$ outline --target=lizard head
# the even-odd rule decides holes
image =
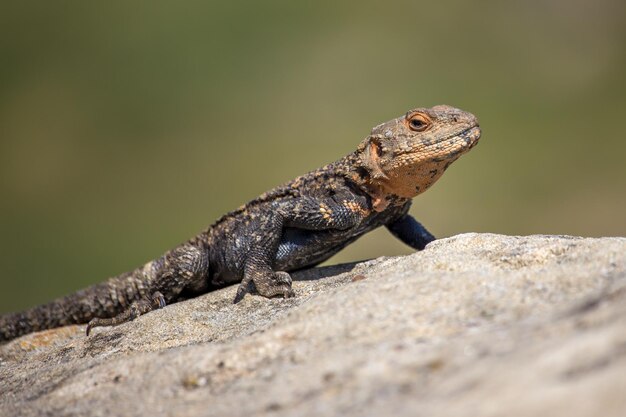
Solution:
[[[362,166],[367,172],[366,181],[372,197],[375,211],[383,211],[394,198],[412,198],[428,189],[440,177],[450,164],[477,144],[481,133],[476,117],[470,113],[449,106],[442,105],[429,108],[420,108],[409,111],[405,115],[374,127],[370,135],[358,146],[357,153]]]

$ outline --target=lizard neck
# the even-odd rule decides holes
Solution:
[[[352,183],[365,194],[371,198],[372,207],[376,212],[381,212],[391,205],[394,206],[403,205],[411,199],[393,192],[394,191],[385,185],[386,176],[379,167],[373,166],[363,153],[358,150],[340,159],[334,165],[335,172],[339,173]]]

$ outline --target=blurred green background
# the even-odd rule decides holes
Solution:
[[[95,2],[36,1],[2,2],[0,9],[0,312],[13,311],[59,296],[142,264],[204,228],[220,215],[276,185],[349,153],[373,126],[415,107],[448,103],[477,114],[484,134],[479,146],[456,163],[430,191],[415,200],[412,212],[439,237],[470,231],[518,234],[626,235],[626,135],[626,2],[617,0],[379,2],[209,1],[166,2],[154,0]],[[381,229],[331,259],[331,263],[410,252]]]

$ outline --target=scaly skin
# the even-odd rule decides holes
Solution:
[[[265,297],[294,297],[288,272],[317,265],[371,230],[384,225],[400,240],[419,251],[435,238],[419,223],[408,214],[412,198],[428,189],[452,163],[476,144],[481,136],[477,120],[472,114],[447,106],[410,110],[406,115],[374,127],[370,135],[363,140],[354,152],[333,163],[297,178],[264,194],[222,217],[205,231],[142,267],[75,293],[29,310],[0,317],[0,341],[6,341],[30,332],[72,324],[88,323],[87,334],[93,327],[116,325],[187,296],[206,292],[241,281],[234,302],[239,302],[250,289]]]

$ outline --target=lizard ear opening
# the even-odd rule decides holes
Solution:
[[[368,145],[365,150],[365,159],[364,164],[368,171],[372,179],[387,179],[387,175],[381,170],[379,163],[380,157],[382,154],[382,148],[379,142],[373,139]]]
[[[372,142],[370,146],[372,154],[373,155],[375,155],[376,159],[380,158],[380,157],[382,154],[383,153],[381,144],[377,141],[372,141]]]

